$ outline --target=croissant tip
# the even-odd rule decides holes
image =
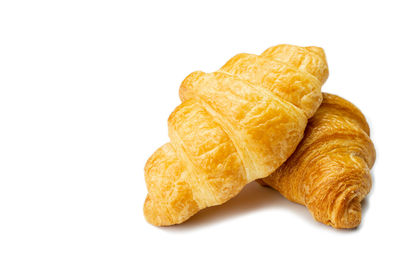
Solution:
[[[343,215],[337,220],[336,224],[333,224],[332,226],[339,229],[346,229],[355,228],[360,225],[361,221],[361,203],[358,197],[352,199],[345,209],[345,211]]]
[[[148,194],[143,205],[143,213],[145,218],[147,222],[155,226],[161,226],[161,220],[152,214],[153,208],[153,204],[151,199]]]
[[[326,58],[325,53],[323,48],[315,46],[310,46],[306,47],[307,49],[308,50],[314,52],[314,53],[319,55],[321,57],[325,59]]]

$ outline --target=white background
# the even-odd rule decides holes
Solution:
[[[386,266],[399,266],[399,192],[400,188],[399,161],[399,81],[400,73],[399,8],[394,1],[242,1],[14,1],[0,1],[0,266],[290,266],[361,266],[367,264]],[[355,230],[336,230],[314,221],[306,208],[288,201],[272,190],[249,184],[240,195],[224,205],[204,210],[180,226],[158,228],[148,224],[142,214],[142,206],[147,192],[143,173],[144,164],[153,151],[167,141],[167,117],[179,103],[178,88],[184,77],[194,70],[214,71],[239,52],[260,53],[269,47],[281,43],[321,46],[326,50],[331,76],[322,90],[340,95],[356,104],[365,114],[370,124],[372,137],[377,149],[377,160],[373,170],[374,188],[364,205],[362,226]]]

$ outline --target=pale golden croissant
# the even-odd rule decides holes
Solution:
[[[323,49],[315,47],[300,47],[288,45],[280,45],[266,50],[262,55],[240,54],[228,61],[219,71],[211,73],[195,72],[189,75],[183,82],[180,89],[180,95],[182,102],[169,117],[168,123],[170,142],[158,149],[148,160],[145,167],[145,177],[148,193],[144,206],[144,214],[149,223],[156,225],[170,225],[183,222],[203,208],[224,203],[238,193],[247,183],[270,174],[276,169],[292,154],[302,137],[309,117],[313,115],[322,101],[321,86],[327,78],[328,70]]]
[[[288,199],[306,206],[312,214],[316,220],[336,228],[352,228],[358,226],[361,221],[361,202],[371,189],[371,177],[370,172],[375,160],[375,152],[373,144],[369,137],[369,127],[362,113],[351,103],[337,96],[324,93],[324,99],[319,109],[309,121],[304,137],[294,153],[280,168],[267,178],[257,180],[260,184],[270,186],[276,189]]]

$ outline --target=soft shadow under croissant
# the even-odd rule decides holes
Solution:
[[[369,137],[369,127],[363,115],[357,107],[340,97],[324,93],[322,104],[314,116],[310,119],[303,139],[291,157],[277,170],[267,178],[257,180],[260,184],[270,186],[276,189],[288,199],[306,206],[312,214],[316,220],[336,228],[353,228],[359,225],[361,221],[361,202],[371,189],[371,177],[370,172],[375,160],[375,150],[372,142]]]

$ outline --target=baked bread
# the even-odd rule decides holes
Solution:
[[[271,175],[264,179],[257,180],[260,184],[270,186],[278,191],[288,199],[306,206],[317,221],[338,228],[353,228],[359,225],[361,221],[361,202],[371,189],[371,177],[370,172],[375,160],[375,153],[374,146],[369,136],[369,127],[363,115],[357,107],[340,97],[324,93],[324,99],[316,114],[310,119],[303,139],[291,157],[277,170]]]
[[[180,90],[181,104],[173,111],[168,120],[169,136],[171,141],[160,148],[150,157],[145,166],[145,177],[148,193],[144,206],[144,215],[149,223],[159,226],[177,224],[186,220],[201,209],[215,205],[222,204],[240,192],[244,185],[258,178],[266,177],[279,167],[293,152],[301,139],[309,117],[313,115],[322,101],[321,87],[329,74],[323,49],[315,47],[301,47],[289,45],[280,45],[267,49],[262,55],[240,54],[232,58],[218,71],[212,73],[194,72],[183,81]]]

